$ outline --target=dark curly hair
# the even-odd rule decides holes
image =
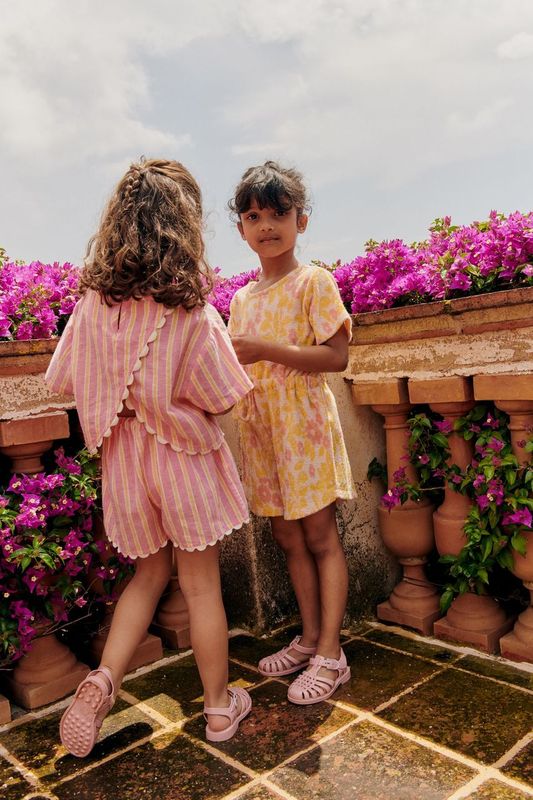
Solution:
[[[301,173],[292,168],[285,168],[273,161],[267,161],[262,165],[252,167],[246,170],[235,190],[233,199],[229,201],[228,205],[234,219],[249,210],[254,199],[260,208],[273,208],[280,212],[285,212],[295,206],[299,215],[310,210],[308,196]]]
[[[187,169],[177,161],[160,159],[142,160],[132,164],[117,186],[103,214],[99,229],[88,243],[85,264],[81,275],[80,290],[82,294],[89,288],[98,291],[108,304],[149,296],[168,307],[183,306],[188,310],[204,304],[213,284],[212,272],[205,258],[201,191],[196,181]]]

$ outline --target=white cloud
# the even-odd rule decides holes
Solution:
[[[5,3],[0,36],[0,106],[5,113],[0,131],[0,142],[10,156],[43,165],[43,158],[58,164],[91,158],[113,158],[122,153],[177,151],[192,140],[185,124],[177,133],[142,120],[150,114],[152,89],[142,58],[146,55],[162,57],[199,37],[218,33],[219,16],[216,2],[193,6],[183,2],[151,2],[149,9],[145,3],[122,0],[71,3],[64,0],[42,0],[38,3]]]
[[[271,157],[295,164],[309,177],[315,196],[343,197],[341,214],[365,227],[362,241],[382,229],[382,209],[390,205],[391,219],[407,219],[407,208],[418,209],[415,184],[428,193],[424,222],[441,212],[443,176],[458,170],[442,213],[452,213],[455,196],[465,205],[482,187],[460,185],[463,166],[484,159],[499,168],[498,192],[524,183],[531,163],[529,133],[533,124],[533,73],[523,61],[533,53],[533,3],[529,0],[323,0],[270,0],[265,4],[233,0],[76,0],[0,0],[0,167],[2,171],[0,218],[9,237],[2,242],[14,256],[77,258],[111,187],[132,158],[161,154],[183,158],[204,185],[206,196],[213,198],[216,237],[210,245],[215,263],[224,263],[224,253],[237,253],[241,242],[229,232],[224,202],[242,171],[248,164]],[[305,244],[309,251],[328,242],[343,242],[347,233],[331,211],[316,214]],[[393,207],[394,197],[402,197],[401,206]],[[243,263],[242,248],[233,260]]]
[[[516,34],[509,39],[499,44],[497,48],[497,53],[500,58],[505,59],[516,60],[526,58],[533,56],[533,34],[521,32]]]

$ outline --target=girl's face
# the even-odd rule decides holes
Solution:
[[[254,199],[248,210],[240,215],[238,227],[242,237],[261,258],[276,258],[290,250],[294,249],[298,233],[303,233],[307,226],[308,216],[304,214],[298,215],[297,209],[293,207],[287,211],[281,212],[271,207],[260,208]]]

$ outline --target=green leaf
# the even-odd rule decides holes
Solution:
[[[524,535],[517,531],[511,538],[511,545],[516,552],[525,557],[527,553],[527,540]]]
[[[480,567],[477,574],[479,579],[484,583],[487,584],[489,583],[489,578],[488,573],[486,568],[482,567]]]
[[[513,558],[509,550],[507,548],[500,551],[500,552],[497,556],[497,560],[500,565],[501,566],[507,569],[512,570],[514,566]]]

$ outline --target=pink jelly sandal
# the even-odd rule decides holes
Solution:
[[[62,743],[71,754],[78,757],[85,757],[90,753],[94,746],[104,719],[114,703],[114,687],[111,671],[105,666],[89,673],[87,677],[80,683],[71,703],[62,716],[60,724],[60,735]]]
[[[302,636],[296,636],[289,645],[274,653],[260,660],[258,664],[258,669],[261,674],[267,676],[284,676],[295,672],[306,667],[309,663],[310,657],[316,654],[316,647],[306,647],[299,644],[301,640]],[[292,649],[308,656],[308,658],[300,661],[288,653]]]
[[[203,714],[208,723],[207,715],[218,715],[228,717],[230,723],[228,727],[220,731],[213,731],[207,723],[205,730],[207,741],[220,742],[230,739],[236,732],[241,721],[250,713],[252,706],[252,701],[248,692],[240,687],[228,688],[230,697],[230,703],[228,707],[214,708],[204,707]],[[241,702],[240,704],[241,710],[239,711],[238,697]]]
[[[318,703],[331,697],[338,687],[348,681],[351,676],[350,668],[347,664],[346,657],[341,648],[341,658],[337,660],[316,655],[310,659],[310,668],[297,677],[290,685],[288,691],[288,698],[292,703],[303,705]],[[318,674],[320,667],[338,671],[338,676],[335,680]]]

